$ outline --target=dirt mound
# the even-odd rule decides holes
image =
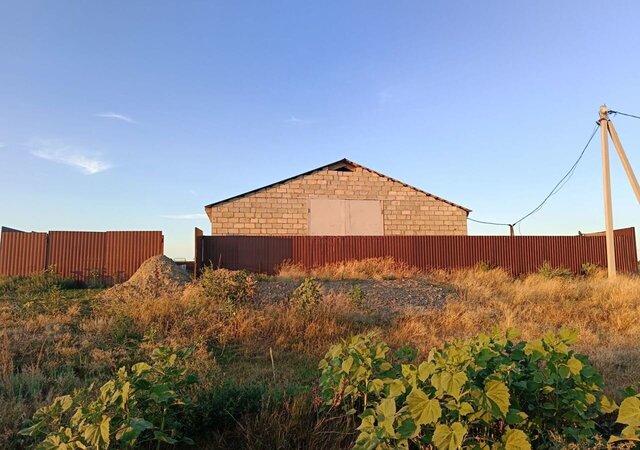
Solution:
[[[105,291],[105,296],[113,298],[118,298],[136,296],[152,297],[173,296],[180,296],[186,285],[191,282],[191,278],[186,272],[182,270],[169,258],[163,255],[152,257],[145,261],[130,279]]]

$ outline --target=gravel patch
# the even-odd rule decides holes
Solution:
[[[429,309],[440,308],[444,306],[448,298],[456,293],[449,288],[434,284],[424,279],[405,279],[401,280],[336,280],[326,281],[318,280],[322,288],[324,295],[349,295],[354,286],[359,285],[363,293],[361,304],[363,308],[378,314],[394,316],[411,312],[419,312]],[[300,284],[300,280],[265,280],[257,283],[254,301],[267,304],[272,303],[287,302],[295,288]]]

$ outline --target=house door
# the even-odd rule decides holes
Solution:
[[[331,199],[309,199],[309,234],[317,236],[333,236],[356,235],[368,236],[384,234],[382,210],[382,202],[378,200],[353,200]]]

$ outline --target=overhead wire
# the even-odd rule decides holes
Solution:
[[[596,122],[594,129],[585,145],[579,155],[577,159],[566,174],[562,177],[550,192],[543,200],[543,201],[532,210],[513,223],[504,223],[488,221],[484,221],[471,218],[467,219],[477,223],[483,224],[501,226],[507,226],[512,227],[516,225],[520,226],[521,222],[539,211],[551,197],[560,191],[566,184],[572,176],[597,132],[599,126],[599,122]],[[636,117],[628,114],[624,114],[640,119],[640,116]]]
[[[609,110],[609,114],[620,115],[629,117],[637,119],[640,119],[640,116],[622,112],[619,111]]]

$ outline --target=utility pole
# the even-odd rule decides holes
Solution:
[[[610,135],[613,142],[624,169],[638,201],[640,204],[640,187],[619,138],[612,121],[609,118],[609,112],[616,113],[615,111],[609,111],[606,105],[602,105],[599,109],[601,134],[602,158],[604,197],[605,220],[606,234],[607,258],[608,274],[609,278],[616,278],[615,250],[615,243],[613,225],[609,159],[609,151],[608,140]]]
[[[609,154],[608,111],[607,105],[601,105],[599,112],[600,118],[602,165],[603,177],[604,208],[605,216],[606,242],[608,276],[611,280],[616,277],[615,250],[615,244],[613,226],[611,189],[610,175]]]

